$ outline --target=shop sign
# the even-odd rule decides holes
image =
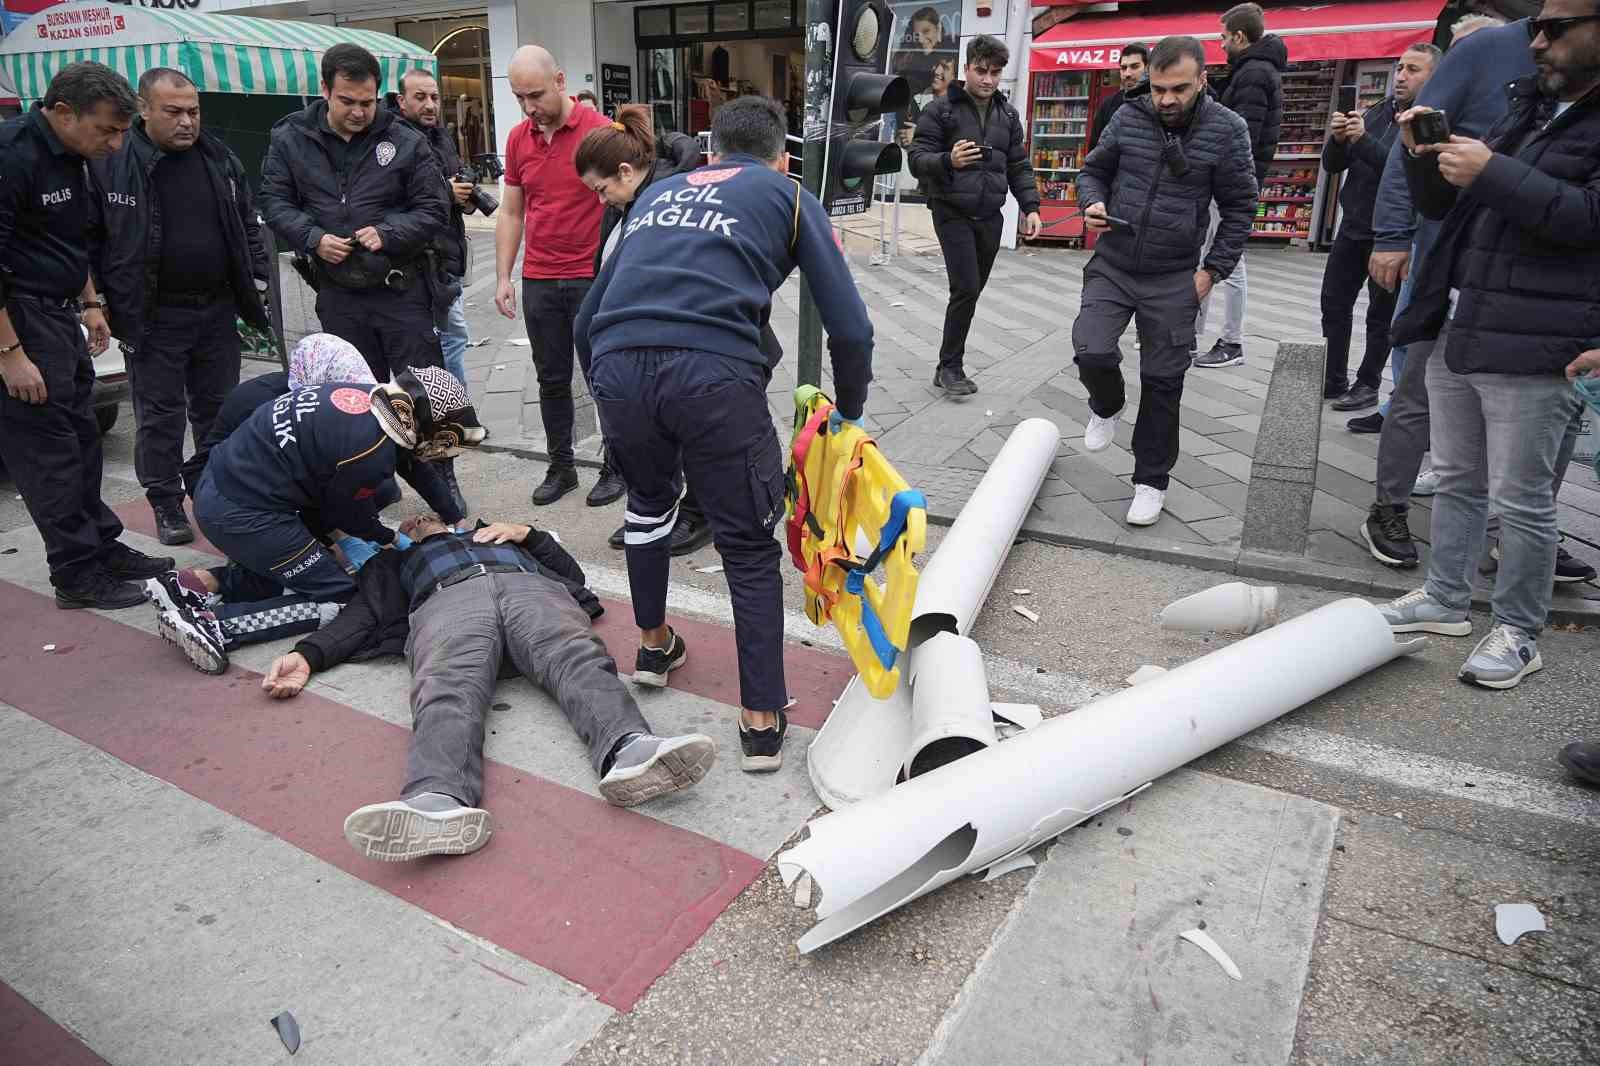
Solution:
[[[601,101],[603,113],[615,116],[617,106],[632,101],[632,69],[626,65],[605,63],[602,67],[601,80]]]

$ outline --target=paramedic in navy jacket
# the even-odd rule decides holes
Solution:
[[[829,337],[838,412],[847,420],[860,420],[871,373],[872,326],[821,204],[786,176],[786,118],[771,99],[744,96],[719,108],[713,123],[711,165],[652,183],[632,207],[617,250],[607,261],[580,310],[575,331],[579,354],[588,366],[609,453],[629,488],[625,538],[635,619],[642,632],[634,681],[660,687],[687,656],[684,642],[665,622],[670,538],[681,496],[678,461],[713,530],[731,593],[740,673],[742,768],[750,772],[778,769],[785,724],[781,551],[772,531],[784,508],[784,460],[766,400],[766,360],[760,349],[761,324],[772,294],[797,266],[804,272]]]

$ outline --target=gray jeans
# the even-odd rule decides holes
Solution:
[[[1556,516],[1557,460],[1579,401],[1573,389],[1562,375],[1456,374],[1441,358],[1427,360],[1426,387],[1434,414],[1431,438],[1433,465],[1440,481],[1433,503],[1430,562],[1425,589],[1445,606],[1462,610],[1470,605],[1473,574],[1484,547],[1490,506],[1500,518],[1500,562],[1492,599],[1493,621],[1537,634],[1545,624],[1551,599],[1558,534]]]
[[[650,731],[602,641],[592,632],[590,620],[559,581],[537,574],[500,573],[479,576],[435,592],[413,613],[406,652],[412,676],[411,696],[414,724],[402,797],[430,791],[448,794],[473,807],[482,799],[485,722],[503,658],[508,657],[518,672],[553,696],[585,745],[597,774],[616,742],[629,733]]]
[[[1224,309],[1224,321],[1219,340],[1231,344],[1242,344],[1242,333],[1247,301],[1247,274],[1244,254],[1240,258],[1233,272],[1215,287],[1223,289]],[[1201,254],[1203,263],[1215,238],[1220,219],[1220,213],[1214,201],[1210,208],[1210,230]],[[1214,290],[1200,304],[1196,319],[1196,342],[1202,337],[1205,330],[1211,296],[1216,294]]]

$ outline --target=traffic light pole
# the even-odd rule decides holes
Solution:
[[[807,39],[802,167],[802,186],[820,200],[823,194],[831,118],[835,43],[828,28],[838,25],[836,0],[806,0]],[[821,385],[822,323],[807,281],[802,272],[800,296],[797,369],[799,385]]]

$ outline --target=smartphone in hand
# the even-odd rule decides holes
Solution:
[[[1345,85],[1338,88],[1337,101],[1337,111],[1348,115],[1357,112],[1357,87],[1353,85]]]
[[[1414,117],[1410,123],[1413,142],[1419,145],[1443,143],[1450,139],[1450,128],[1446,111],[1435,110],[1422,113]]]

